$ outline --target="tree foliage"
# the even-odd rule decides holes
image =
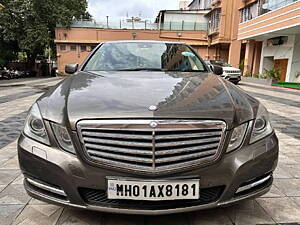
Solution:
[[[0,3],[5,7],[0,12],[0,43],[1,41],[0,48],[3,46],[10,46],[13,42],[16,49],[26,52],[29,59],[34,59],[39,54],[43,54],[45,47],[49,45],[54,48],[55,27],[58,23],[68,27],[74,19],[86,18],[90,18],[90,16],[87,12],[87,0],[0,0]],[[0,59],[1,57],[1,48],[0,50]]]

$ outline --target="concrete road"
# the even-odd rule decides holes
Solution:
[[[33,225],[68,224],[129,225],[203,225],[224,225],[289,224],[300,224],[300,91],[288,90],[244,83],[239,86],[263,102],[270,112],[272,120],[280,140],[280,156],[279,165],[274,176],[275,180],[271,192],[258,199],[246,201],[230,207],[190,213],[165,216],[150,217],[138,216],[113,215],[61,207],[44,203],[30,198],[22,187],[22,176],[18,166],[16,146],[16,140],[22,128],[26,113],[31,104],[49,87],[57,83],[60,79],[54,78],[45,79],[28,79],[8,81],[0,81],[0,225],[12,224]]]

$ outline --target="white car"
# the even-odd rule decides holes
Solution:
[[[215,66],[222,67],[223,71],[223,74],[221,75],[223,78],[228,80],[235,84],[238,84],[241,79],[241,70],[237,68],[232,67],[231,65],[223,61],[215,60],[208,60],[204,62],[208,63],[206,64],[209,65],[211,67]]]

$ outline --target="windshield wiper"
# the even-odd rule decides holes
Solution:
[[[166,71],[166,70],[158,68],[127,68],[129,69],[125,69],[115,70],[118,71]]]

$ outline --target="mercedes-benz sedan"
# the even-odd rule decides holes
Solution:
[[[101,43],[79,68],[77,64],[66,66],[66,72],[73,74],[40,97],[31,108],[18,143],[18,150],[20,166],[24,175],[24,184],[29,196],[52,203],[108,212],[134,214],[165,214],[204,209],[227,205],[241,200],[259,196],[269,191],[273,180],[272,174],[277,164],[278,154],[278,140],[270,123],[267,110],[260,102],[229,82],[211,72],[200,57],[187,45],[179,43],[140,41],[124,41]]]

